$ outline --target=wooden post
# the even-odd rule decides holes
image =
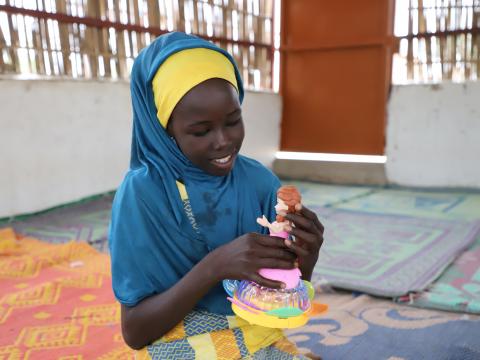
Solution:
[[[136,32],[135,34],[136,38],[136,48],[134,53],[132,54],[138,54],[141,49],[145,46],[144,35],[140,33]],[[134,24],[138,25],[142,25],[140,18],[138,2],[138,0],[133,0],[133,14]]]
[[[124,31],[115,30],[116,41],[117,51],[117,62],[118,66],[117,71],[119,77],[124,79],[128,78],[128,70],[126,62],[125,43],[125,38]],[[117,22],[121,21],[120,20],[120,4],[117,2],[115,5],[115,17]]]
[[[409,80],[413,80],[414,78],[414,70],[413,47],[413,40],[412,36],[413,34],[413,16],[412,12],[413,12],[412,0],[410,0],[409,3],[409,8],[408,27],[408,31],[409,39],[408,37],[407,62],[407,79]]]
[[[472,35],[472,54],[476,54],[476,59],[472,58],[472,64],[476,64],[476,75],[477,81],[480,80],[480,37],[478,32]],[[477,11],[474,7],[473,17],[473,21],[472,21],[476,28],[478,29],[480,25],[480,10]]]
[[[92,78],[98,78],[100,74],[99,71],[99,62],[98,58],[99,54],[98,37],[98,31],[95,27],[87,26],[85,36],[81,44],[82,53],[88,54],[87,56]],[[98,2],[94,1],[88,1],[86,11],[86,15],[90,17],[96,17],[98,10]]]
[[[160,11],[159,7],[158,0],[148,0],[148,16],[149,26],[154,27],[159,27],[161,26],[160,21]]]
[[[36,18],[34,20],[36,24],[36,30],[32,28],[33,32],[32,35],[33,45],[35,52],[36,73],[39,74],[46,74],[44,57],[42,40],[40,26],[40,19]]]
[[[10,57],[11,57],[15,72],[20,73],[21,72],[20,63],[18,55],[19,43],[18,31],[14,29],[12,17],[17,15],[13,15],[9,14],[8,13],[7,18],[11,40],[11,44]]]
[[[65,75],[72,76],[72,70],[70,60],[69,58],[71,49],[69,39],[69,32],[68,25],[60,22],[59,21],[58,25],[60,37],[61,52],[63,61],[63,72]],[[67,14],[66,9],[66,0],[55,0],[57,12],[60,13]]]
[[[470,36],[470,43],[468,40],[469,38],[467,33],[465,33],[464,36],[464,55],[463,53],[464,59],[464,79],[465,81],[470,79],[471,75],[472,65],[472,60],[471,51],[473,48],[473,41],[472,43],[473,38],[474,37]],[[465,30],[469,27],[467,21],[468,23],[468,9],[469,8],[465,7],[461,9],[463,10],[461,11],[465,11],[465,16],[467,20],[466,23]]]
[[[3,33],[1,26],[0,28],[0,73],[6,73],[7,71],[6,72],[7,67],[4,61],[4,56],[3,52],[7,50],[7,48],[4,34]]]
[[[192,32],[198,34],[200,33],[199,18],[199,13],[198,8],[199,4],[197,0],[192,0],[193,10],[193,15]]]
[[[111,77],[112,73],[111,68],[112,50],[109,41],[110,34],[109,33],[109,28],[103,28],[101,32],[101,38],[100,42],[102,47],[101,46],[101,51],[104,59],[105,73],[105,77]],[[103,18],[108,19],[108,0],[99,0],[99,13],[97,14],[97,18]]]
[[[426,61],[427,73],[422,76],[423,80],[431,80],[433,72],[432,65],[431,39],[430,35],[424,38],[425,43]],[[419,32],[422,33],[428,32],[427,31],[425,11],[423,4],[423,0],[418,0],[418,4],[419,10],[418,9],[419,28]]]
[[[242,10],[243,10],[243,14],[242,21],[243,19],[242,30],[242,39],[245,40],[249,40],[250,30],[248,25],[248,21],[250,14],[248,11],[248,0],[244,0]]]
[[[133,31],[127,31],[128,44],[130,57],[133,58],[135,54],[135,51],[133,41],[134,36]],[[132,9],[131,0],[127,0],[126,2],[127,6],[126,8],[128,23],[132,23]]]
[[[176,25],[177,23],[177,29],[181,31],[185,31],[185,5],[184,0],[177,0],[178,9],[177,18]]]
[[[448,67],[447,72],[447,79],[452,79],[453,71],[453,67],[455,66],[456,36],[454,35],[449,35],[451,36],[447,36],[447,44],[448,50],[450,50],[448,54],[447,53],[447,58],[450,66]],[[452,9],[449,5],[448,9],[447,18],[447,24],[446,28],[448,31],[452,18]],[[449,44],[451,45],[449,47],[448,44]]]

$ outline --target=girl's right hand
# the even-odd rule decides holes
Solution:
[[[295,267],[296,255],[291,252],[285,244],[283,239],[276,237],[254,233],[249,233],[239,237],[232,241],[218,248],[211,253],[212,260],[214,264],[214,275],[220,281],[224,279],[241,280],[248,280],[253,281],[262,286],[278,289],[284,287],[284,283],[267,279],[259,275],[258,271],[262,268],[285,269],[291,269]]]

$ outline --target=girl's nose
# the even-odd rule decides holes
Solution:
[[[214,146],[215,150],[221,149],[226,146],[228,145],[228,140],[227,136],[223,130],[218,130],[215,135],[215,137],[214,142],[215,140]]]

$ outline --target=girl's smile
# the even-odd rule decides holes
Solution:
[[[217,167],[221,170],[229,172],[233,166],[234,163],[236,158],[237,152],[228,155],[222,158],[212,159],[211,162]]]

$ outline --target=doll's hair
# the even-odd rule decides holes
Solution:
[[[295,213],[295,205],[301,203],[301,194],[295,186],[291,185],[286,185],[280,187],[277,192],[277,197],[284,201],[288,208],[287,213]],[[276,219],[279,223],[285,221],[284,217],[278,214]]]

